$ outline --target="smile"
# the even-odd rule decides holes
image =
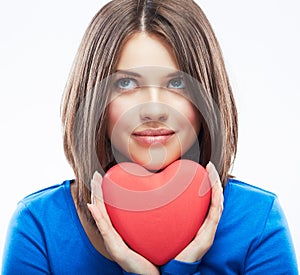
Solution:
[[[172,138],[175,134],[174,130],[160,128],[158,129],[148,129],[140,131],[135,131],[132,135],[132,137],[140,143],[144,145],[152,145],[156,143],[164,144],[168,142],[170,138]]]

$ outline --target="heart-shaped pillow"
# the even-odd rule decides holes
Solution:
[[[160,172],[153,173],[147,170],[138,164],[127,162],[121,163],[113,167],[104,175],[102,187],[106,208],[113,225],[126,243],[135,251],[146,258],[154,264],[159,265],[163,265],[180,253],[191,241],[195,236],[206,216],[209,207],[211,195],[211,187],[207,172],[202,166],[195,162],[188,160],[177,160]]]

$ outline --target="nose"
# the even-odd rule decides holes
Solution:
[[[161,91],[157,88],[152,87],[143,93],[147,93],[147,101],[140,105],[139,113],[140,111],[140,118],[143,122],[150,121],[156,121],[163,122],[167,120],[169,116],[168,106],[165,104],[161,98],[161,93],[163,93],[163,91]]]

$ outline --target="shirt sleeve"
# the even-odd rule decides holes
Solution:
[[[178,261],[176,260],[170,260],[166,265],[162,266],[160,270],[162,275],[175,275],[179,274],[184,275],[200,275],[199,267],[200,267],[201,260],[191,263]]]
[[[45,245],[42,229],[40,229],[38,222],[31,214],[29,210],[20,202],[11,219],[7,233],[3,256],[2,273],[3,275],[18,274],[50,274]]]
[[[175,260],[172,260],[160,268],[160,274],[165,275],[179,275],[177,274],[184,275],[200,275],[200,272],[198,271],[201,260],[196,262],[192,263],[183,262]],[[123,274],[126,275],[138,275],[138,274],[127,272],[123,270]]]
[[[287,274],[294,275],[298,274],[297,262],[292,240],[286,219],[277,198],[275,198],[264,227],[264,230],[251,246],[248,253],[245,265],[245,274],[249,275],[252,274]]]

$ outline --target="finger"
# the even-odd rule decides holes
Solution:
[[[220,182],[219,175],[215,167],[212,162],[209,162],[206,167],[206,169],[208,173],[212,188],[216,183],[219,183]]]
[[[93,204],[87,204],[88,208],[90,211],[102,236],[106,244],[109,246],[110,250],[115,249],[119,246],[119,248],[125,245],[122,240],[120,236],[114,228],[110,222],[108,222],[106,218],[104,213],[103,213],[101,208]]]
[[[91,197],[93,204],[87,204],[88,208],[90,211],[103,238],[105,246],[108,252],[114,261],[118,263],[123,269],[129,271],[139,274],[145,274],[142,272],[149,271],[147,274],[160,274],[154,265],[153,265],[146,259],[129,248],[123,240],[122,238],[113,226],[107,213],[103,198],[102,190],[101,186],[102,182],[102,176],[98,173],[96,171],[91,182],[91,190],[92,192]]]
[[[222,189],[220,188],[214,187],[213,190],[211,204],[207,217],[204,224],[207,228],[213,231],[217,230],[216,229],[222,214],[223,208],[223,196]]]
[[[100,210],[96,205],[87,203],[87,206],[93,217],[100,232],[106,232],[108,227],[106,220],[105,220],[103,215]]]
[[[102,175],[97,171],[95,171],[93,175],[93,180],[97,181],[102,182]]]
[[[92,204],[88,204],[87,206],[91,213],[101,234],[104,241],[105,246],[108,252],[113,258],[115,260],[120,261],[123,256],[124,252],[125,252],[129,249],[128,248],[120,236],[116,231],[110,223],[109,225],[101,212],[101,210],[97,206]]]
[[[103,200],[103,195],[101,186],[102,184],[102,177],[96,170],[91,181],[91,187],[92,195],[94,196],[93,199],[100,200],[104,201]]]
[[[213,164],[210,161],[206,168],[212,188],[212,193],[211,202],[207,217],[198,232],[194,239],[181,253],[177,255],[175,259],[188,262],[193,262],[198,260],[204,256],[209,249],[213,243],[218,224],[220,220],[222,214],[223,208],[223,191],[221,182],[218,173]]]
[[[103,239],[105,247],[108,252],[113,259],[118,262],[118,261],[122,260],[123,255],[127,250],[128,248],[111,224],[107,223],[107,222],[98,206],[91,204],[87,204],[88,208],[90,211],[95,221],[101,235]]]
[[[209,177],[212,187],[212,193],[211,202],[208,214],[206,218],[197,235],[201,235],[204,231],[207,237],[212,236],[212,242],[219,222],[223,211],[223,205],[224,201],[223,190],[219,175],[214,165],[210,162],[209,162],[206,168],[208,172]]]
[[[211,236],[213,241],[215,233],[221,217],[223,210],[223,205],[224,199],[223,194],[223,190],[220,183],[216,182],[218,183],[215,183],[212,189],[212,194],[211,203],[208,214],[206,218],[197,235],[197,236],[203,234],[201,233],[205,232],[206,236]]]
[[[206,167],[211,184],[212,188],[212,199],[211,203],[214,204],[218,204],[222,203],[223,206],[223,190],[221,181],[219,177],[219,175],[213,163],[209,162],[207,166]],[[218,200],[221,199],[221,201]]]
[[[102,216],[105,220],[108,225],[111,225],[111,222],[104,203],[102,188],[102,176],[96,171],[94,174],[93,178],[91,181],[91,200],[92,204],[96,206],[99,210],[101,212]]]
[[[221,216],[221,212],[215,207],[211,207],[208,215],[205,221],[199,230],[196,236],[193,240],[185,249],[181,251],[181,253],[177,255],[175,259],[186,262],[194,262],[199,260],[205,255],[212,245],[214,240],[218,224]]]

